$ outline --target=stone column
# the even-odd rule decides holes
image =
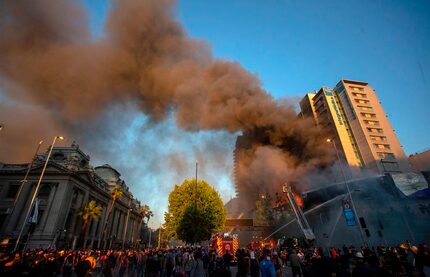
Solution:
[[[102,203],[102,213],[100,217],[99,224],[97,232],[97,237],[98,241],[97,248],[99,248],[102,246],[101,242],[103,234],[103,231],[106,219],[105,217],[106,217],[107,210],[108,204]]]
[[[77,210],[78,209],[82,206],[83,196],[83,195],[82,191],[78,190],[78,194],[77,198],[76,203],[74,206],[75,210],[75,214],[74,214],[70,230],[69,237],[70,235],[73,240],[77,232],[79,232],[79,229],[78,231],[76,230],[77,226],[77,222],[79,221],[79,216]]]
[[[58,210],[62,207],[56,207],[51,211],[53,204],[54,198],[56,194],[58,188],[58,184],[52,184],[50,190],[49,196],[46,202],[46,206],[45,210],[44,215],[46,215],[42,222],[41,220],[38,230],[39,229],[42,233],[46,233],[50,232],[54,234],[55,234],[55,229],[56,227],[54,223],[56,220],[57,215],[58,217]],[[64,202],[62,198],[60,204]],[[47,222],[50,223],[46,227]]]
[[[17,236],[21,227],[24,222],[24,217],[27,213],[28,209],[30,205],[31,198],[35,188],[35,184],[33,179],[29,179],[27,183],[23,187],[21,194],[17,202],[17,204],[13,212],[10,216],[10,221],[5,223],[6,227],[5,232],[14,232]]]
[[[33,180],[30,179],[25,183],[18,200],[17,201],[14,211],[10,214],[4,223],[3,228],[6,233],[10,233],[15,232],[17,235],[21,226],[21,225],[17,223],[22,223],[21,220],[24,214],[25,215],[27,210],[24,208],[28,208],[31,197],[31,193],[34,189],[34,186],[32,186]]]

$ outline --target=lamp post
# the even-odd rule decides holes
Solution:
[[[349,199],[350,203],[351,203],[351,207],[356,218],[357,221],[359,218],[357,212],[351,193],[343,168],[341,162],[340,156],[335,142],[334,139],[327,138],[329,139],[325,140],[329,143],[332,143],[336,153],[339,165],[344,182],[345,186],[346,186]],[[357,222],[357,226],[359,230],[360,237],[363,245],[364,243],[364,239],[359,222]]]
[[[20,182],[22,183],[19,189],[16,197],[11,211],[10,213],[11,215],[16,206],[18,200],[23,188],[27,181],[28,176],[30,171],[31,170],[35,160],[38,152],[42,143],[43,143],[43,140],[41,140],[38,145],[32,160],[27,170],[23,180]]]
[[[148,247],[151,248],[151,240],[152,230],[148,225],[149,230],[149,234]]]
[[[61,136],[55,136],[53,140],[53,142],[51,146],[43,168],[37,184],[35,189],[29,206],[21,228],[16,242],[15,244],[14,251],[18,250],[19,243],[29,216],[34,203],[44,174],[50,157],[54,146],[57,139],[63,140],[64,138]]]
[[[130,213],[132,210],[132,208],[129,208],[127,212],[126,222],[125,224],[125,228],[123,234],[122,245],[122,249],[124,249],[126,236],[127,232],[128,223],[129,219]],[[129,205],[130,205],[131,200],[130,198]]]
[[[161,243],[161,223],[160,225],[158,235],[158,249],[160,249]]]

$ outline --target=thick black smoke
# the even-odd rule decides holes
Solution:
[[[115,104],[132,102],[156,124],[166,119],[168,115],[173,113],[178,126],[189,131],[209,130],[233,132],[243,132],[243,139],[251,146],[240,154],[243,158],[237,169],[236,177],[241,179],[245,187],[239,189],[253,195],[258,191],[280,186],[284,181],[293,180],[332,161],[329,149],[322,143],[312,122],[297,118],[294,109],[290,106],[276,101],[262,89],[258,78],[244,69],[240,64],[213,58],[205,43],[190,39],[181,26],[173,17],[174,0],[113,0],[106,22],[106,35],[98,40],[91,38],[85,13],[73,0],[55,0],[27,1],[2,0],[0,12],[0,88],[12,101],[8,108],[2,103],[0,117],[13,121],[15,131],[4,136],[6,143],[23,145],[21,153],[14,152],[16,160],[30,152],[29,136],[22,136],[26,132],[33,132],[34,126],[52,126],[49,130],[36,130],[31,134],[65,132],[70,136],[95,141],[103,139],[90,131],[91,137],[86,136],[92,118],[98,117]],[[1,157],[8,157],[14,151],[13,147],[1,147]],[[38,107],[33,109],[25,109],[27,105]]]

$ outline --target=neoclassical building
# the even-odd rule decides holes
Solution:
[[[27,224],[20,242],[28,248],[67,246],[73,248],[80,246],[93,248],[120,247],[124,244],[129,245],[138,245],[140,238],[140,231],[143,219],[140,213],[141,204],[132,194],[125,183],[120,177],[120,173],[107,164],[93,168],[90,163],[90,157],[81,151],[78,145],[74,143],[69,147],[54,147],[37,196],[39,201],[37,223],[33,224]],[[22,182],[30,164],[8,164],[0,163],[0,240],[3,245],[14,245],[20,230],[24,223],[26,214],[30,205],[31,199],[48,153],[45,153],[37,156],[27,178],[27,182]],[[96,221],[91,218],[86,230],[82,230],[83,222],[79,214],[91,199],[95,201],[102,207],[102,213]],[[116,201],[107,221],[107,208],[111,200],[111,191],[117,184],[122,188],[123,195]]]

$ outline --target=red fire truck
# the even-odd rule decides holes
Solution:
[[[260,249],[267,248],[273,249],[275,245],[275,244],[273,240],[267,241],[263,241],[263,240],[261,241],[252,241],[249,243],[248,243],[247,247],[253,249],[262,248]]]
[[[235,256],[235,254],[239,247],[239,243],[238,236],[237,234],[221,233],[222,234],[217,234],[212,237],[210,245],[211,249],[213,249],[217,251],[218,255],[222,256],[228,251],[231,255]]]

